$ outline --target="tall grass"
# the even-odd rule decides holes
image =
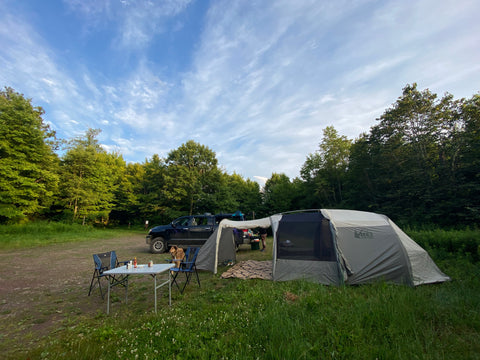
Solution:
[[[24,248],[48,245],[50,244],[91,240],[115,236],[126,232],[124,229],[98,228],[72,223],[50,222],[34,222],[30,223],[13,225],[0,225],[0,250]]]
[[[480,261],[480,231],[477,229],[453,230],[436,229],[422,230],[413,230],[409,229],[405,232],[410,236],[421,246],[426,249],[430,253],[437,258],[448,258],[454,256],[466,257],[475,262]]]
[[[201,272],[201,288],[194,283],[188,286],[183,295],[174,291],[173,307],[162,307],[157,315],[152,313],[151,297],[128,305],[116,302],[110,317],[100,310],[96,318],[77,319],[28,354],[30,358],[62,359],[269,359],[479,359],[480,350],[480,264],[457,256],[438,260],[436,264],[452,278],[450,282],[413,288],[380,282],[370,285],[337,287],[320,285],[303,281],[277,282],[261,280],[222,279],[217,275]],[[244,255],[268,258],[269,254],[246,251]],[[132,291],[146,285],[131,281]],[[165,291],[160,303],[167,303]],[[150,291],[149,284],[142,292]]]

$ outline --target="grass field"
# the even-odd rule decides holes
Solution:
[[[448,253],[435,247],[434,259],[441,269],[452,278],[450,282],[413,288],[382,283],[352,287],[324,286],[303,281],[279,282],[256,280],[224,279],[206,272],[201,273],[201,287],[191,283],[183,295],[174,291],[173,307],[161,307],[158,314],[151,313],[151,298],[135,299],[135,307],[122,304],[122,291],[114,295],[115,309],[109,317],[102,308],[92,317],[71,317],[68,321],[21,358],[38,359],[459,359],[480,359],[480,263],[462,253]],[[267,260],[272,257],[270,252],[244,250],[239,252],[237,262],[246,259]],[[149,283],[132,282],[132,291],[149,292]]]
[[[78,224],[71,224],[55,222],[34,222],[30,223],[17,225],[0,225],[0,250],[19,249],[40,246],[47,246],[53,244],[82,241],[86,241],[112,237],[125,234],[128,229],[104,228],[97,228],[90,226],[85,226]]]

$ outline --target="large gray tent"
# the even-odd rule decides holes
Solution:
[[[322,210],[280,214],[258,220],[244,221],[223,220],[201,249],[197,259],[197,268],[217,273],[217,265],[228,260],[235,260],[236,251],[233,232],[233,228],[242,229],[263,227],[272,229],[274,239],[272,269],[273,280],[280,281],[299,279],[305,279],[325,284],[359,284],[382,280],[412,285],[417,285],[448,281],[449,277],[442,273],[425,250],[411,239],[386,216],[373,213],[349,210]]]

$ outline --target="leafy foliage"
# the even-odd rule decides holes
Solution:
[[[107,152],[97,140],[100,130],[89,129],[84,136],[71,140],[61,159],[55,154],[58,144],[54,134],[42,121],[43,110],[9,88],[0,93],[0,222],[15,222],[38,218],[60,219],[101,224],[139,224],[148,219],[153,223],[167,222],[180,215],[209,212],[232,212],[240,210],[252,218],[293,210],[315,208],[348,208],[384,213],[400,224],[415,225],[429,223],[449,227],[476,224],[480,218],[480,94],[468,99],[455,100],[449,93],[440,98],[428,90],[419,91],[416,84],[406,86],[397,101],[380,116],[376,125],[353,141],[340,135],[332,125],[325,128],[318,150],[308,155],[297,178],[291,180],[284,174],[273,173],[262,190],[258,184],[235,173],[230,175],[219,167],[215,152],[206,146],[190,140],[170,152],[163,158],[156,154],[141,164],[126,164],[121,155]]]
[[[478,137],[475,141],[475,128],[479,123],[478,96],[474,96],[472,100],[454,101],[451,95],[446,95],[440,100],[427,90],[418,92],[415,84],[404,88],[403,94],[394,105],[381,116],[378,124],[372,127],[370,134],[364,134],[352,145],[348,170],[348,193],[347,204],[352,207],[384,213],[398,221],[406,223],[434,223],[446,226],[472,223],[479,216],[478,207],[478,165],[471,155],[478,144]]]
[[[274,174],[267,181],[264,188],[263,197],[263,211],[265,215],[289,211],[292,203],[294,194],[293,190],[293,186],[288,177],[284,174]]]
[[[323,141],[320,143],[318,151],[308,156],[301,170],[301,176],[310,192],[315,195],[322,207],[331,207],[342,203],[344,196],[344,189],[348,166],[348,162],[350,153],[351,141],[344,136],[339,136],[337,131],[331,125],[323,131]]]
[[[15,92],[12,88],[8,88],[0,92],[0,222],[19,221],[40,214],[50,206],[52,196],[55,192],[58,184],[58,175],[56,171],[58,159],[54,153],[55,135],[43,121],[42,116],[44,112],[42,108],[32,106],[30,100]]]
[[[209,195],[214,193],[218,186],[220,173],[217,167],[217,161],[214,151],[191,140],[170,152],[167,157],[166,162],[168,169],[166,176],[166,189],[165,193],[168,200],[172,201],[174,205],[181,209],[188,209],[188,213],[193,215],[194,209],[197,213],[202,211],[202,203],[208,203]]]
[[[88,218],[99,221],[104,224],[108,223],[109,215],[114,205],[115,193],[120,184],[125,167],[125,163],[121,156],[107,153],[99,144],[96,138],[100,131],[90,129],[84,137],[78,138],[71,142],[70,148],[64,156],[61,163],[61,176],[62,180],[61,189],[61,198],[67,209],[72,210],[73,220],[80,218]]]

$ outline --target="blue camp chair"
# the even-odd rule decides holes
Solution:
[[[119,285],[123,285],[127,290],[128,286],[128,276],[108,276],[103,273],[106,271],[115,268],[121,265],[125,265],[128,261],[119,262],[115,251],[111,251],[103,253],[95,254],[93,256],[95,267],[92,278],[91,283],[89,290],[88,295],[89,296],[96,285],[98,285],[102,299],[104,298],[104,293],[102,289],[101,279],[105,277],[109,281],[111,282],[112,286]]]
[[[200,282],[198,274],[195,263],[197,256],[199,252],[200,248],[196,247],[190,247],[186,249],[184,260],[180,263],[179,267],[170,268],[173,274],[173,279],[172,281],[177,287],[182,294],[183,292],[190,281],[191,277],[195,272],[196,278],[200,288]],[[180,288],[177,278],[180,273],[185,274],[185,281],[182,288]]]

